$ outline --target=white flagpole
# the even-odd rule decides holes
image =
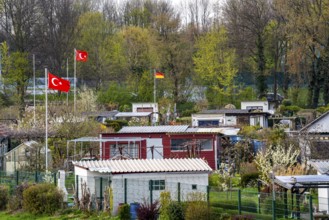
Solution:
[[[156,72],[154,68],[153,79],[154,77],[154,103],[156,103],[156,74],[155,76]]]
[[[36,108],[35,110],[36,106],[35,93],[35,83],[36,85],[35,80],[35,54],[33,54],[33,88],[34,104],[34,122],[33,127],[35,127],[36,123]]]
[[[46,171],[48,171],[48,72],[46,67],[45,69],[45,107],[46,111],[45,116],[45,148],[46,164]]]
[[[67,69],[66,67],[67,73],[67,80],[69,80],[69,72],[68,74],[69,70],[68,63],[68,57],[67,59],[67,63],[66,61]],[[69,92],[67,92],[67,100],[66,103],[68,107],[68,98]]]
[[[74,49],[74,115],[76,112],[76,49]]]

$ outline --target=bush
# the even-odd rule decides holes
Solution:
[[[130,205],[128,204],[122,204],[124,205],[120,205],[118,211],[118,215],[120,219],[121,220],[130,220],[131,216],[130,211]]]
[[[27,183],[23,183],[15,187],[13,196],[11,196],[8,202],[8,209],[12,211],[16,211],[19,210],[23,208],[23,193],[30,185]]]
[[[107,127],[110,127],[114,129],[115,132],[116,130],[116,132],[120,130],[123,127],[128,125],[128,121],[124,120],[106,120],[105,123]]]
[[[159,212],[159,201],[157,201],[157,200],[150,204],[150,203],[145,200],[140,206],[137,210],[137,216],[139,220],[155,220],[158,218]]]
[[[52,214],[56,211],[61,208],[63,201],[63,196],[61,192],[53,184],[43,183],[44,184],[39,184],[31,186],[25,190],[24,189],[23,196],[23,208],[24,210],[33,214]]]
[[[219,175],[216,173],[211,173],[213,174],[209,175],[209,186],[213,186],[217,187],[219,182]]]
[[[164,191],[160,193],[160,202],[161,206],[160,211],[160,219],[162,220],[166,220],[170,219],[168,213],[168,207],[171,201],[171,199],[170,192],[168,191]]]
[[[0,184],[0,210],[5,210],[9,199],[9,188],[6,186],[1,186]]]
[[[168,216],[170,220],[184,220],[184,209],[182,204],[178,202],[175,201],[171,202],[168,206],[167,210],[168,212]]]
[[[241,185],[242,187],[253,186],[251,187],[257,186],[257,179],[259,178],[259,174],[258,172],[256,173],[249,173],[242,175],[241,176]]]
[[[186,220],[203,219],[209,219],[210,213],[210,211],[207,202],[203,201],[195,201],[191,202],[188,202],[188,204],[185,213],[185,218]]]

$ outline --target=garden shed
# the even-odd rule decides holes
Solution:
[[[119,204],[126,203],[130,204],[136,202],[141,203],[144,201],[151,202],[159,199],[161,192],[166,191],[170,192],[172,200],[186,200],[189,194],[196,192],[202,193],[207,199],[208,185],[208,175],[212,170],[208,164],[203,159],[191,158],[182,158],[180,159],[139,159],[117,160],[83,161],[79,161],[73,162],[74,166],[76,180],[75,185],[77,189],[77,197],[81,199],[82,195],[81,185],[85,185],[90,191],[90,194],[102,201],[104,195],[104,191],[110,192],[112,199],[108,199],[112,202],[112,212],[116,214]]]

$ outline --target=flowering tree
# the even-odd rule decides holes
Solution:
[[[294,145],[290,145],[287,148],[282,145],[270,145],[270,147],[264,151],[260,152],[256,155],[255,162],[257,166],[260,173],[260,177],[264,182],[269,183],[270,183],[269,173],[278,169],[287,169],[292,167],[296,164],[298,156],[299,156],[300,152],[300,150],[295,148]]]

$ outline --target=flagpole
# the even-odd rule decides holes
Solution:
[[[154,103],[156,103],[156,75],[155,77],[156,72],[154,68],[154,75],[153,73],[154,83]]]
[[[33,127],[35,127],[36,123],[36,107],[35,92],[35,83],[36,85],[35,80],[35,54],[33,54],[33,94],[34,100],[33,98],[34,102],[33,100],[34,104],[34,122]]]
[[[76,112],[76,49],[74,49],[74,115]]]
[[[68,67],[66,68],[67,74],[67,80],[69,80],[69,75],[68,70],[69,72],[68,61],[68,57],[67,59],[66,66]],[[66,103],[68,107],[68,96],[69,92],[67,92],[67,98]]]
[[[46,171],[48,171],[48,85],[47,68],[45,68],[45,107],[46,111],[45,116],[45,147],[46,163]]]

